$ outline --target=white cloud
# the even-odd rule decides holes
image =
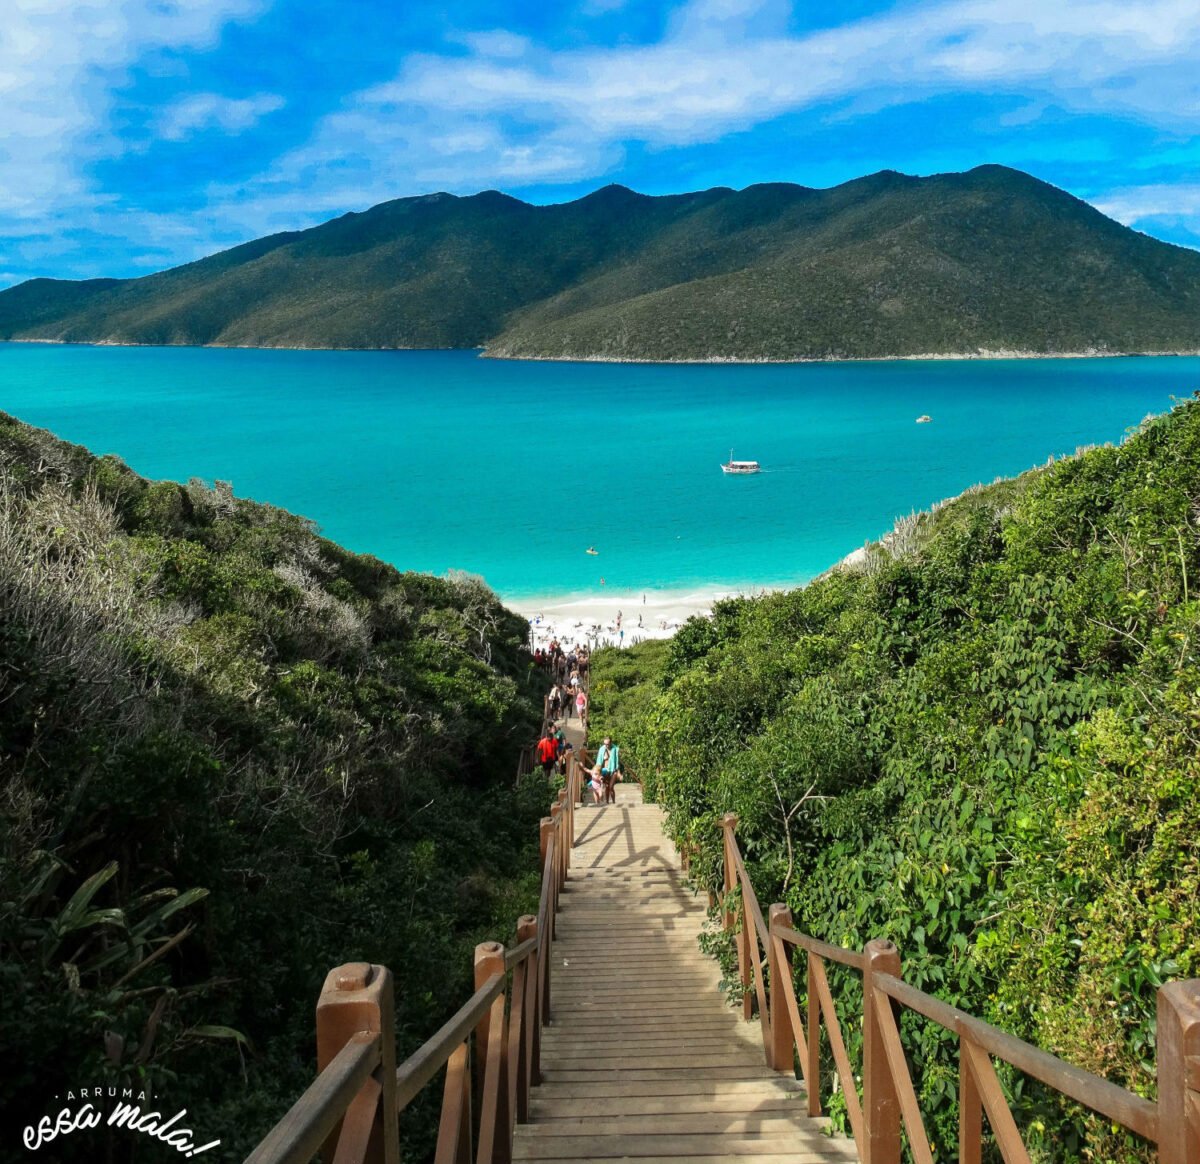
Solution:
[[[523,56],[531,46],[529,38],[500,29],[494,29],[486,31],[466,33],[459,38],[462,43],[481,56],[497,58],[515,58]]]
[[[282,96],[264,93],[241,99],[228,98],[214,93],[194,93],[186,96],[164,110],[157,123],[157,129],[160,136],[172,141],[180,141],[198,131],[218,129],[228,134],[236,134],[257,124],[263,117],[282,108],[285,103]]]
[[[1119,188],[1092,199],[1093,205],[1109,216],[1127,225],[1152,232],[1167,230],[1177,238],[1189,238],[1193,247],[1200,247],[1200,184],[1194,183],[1152,184]]]
[[[593,180],[618,168],[631,141],[655,150],[711,142],[789,113],[811,111],[853,119],[904,103],[949,94],[1011,95],[1015,99],[989,128],[1008,130],[1049,110],[1059,119],[1091,113],[1135,121],[1188,141],[1200,119],[1200,2],[1189,0],[921,0],[832,28],[800,34],[788,29],[793,5],[783,0],[691,0],[671,12],[659,42],[551,49],[501,29],[463,32],[444,53],[410,54],[390,80],[348,94],[337,109],[317,121],[304,145],[286,151],[248,183],[210,187],[203,222],[220,224],[219,241],[308,225],[324,216],[421,190],[507,187]],[[255,15],[269,0],[0,0],[6,7],[0,50],[0,235],[45,235],[66,220],[110,224],[120,238],[127,227],[87,180],[89,162],[127,147],[108,128],[115,92],[133,63],[161,48],[210,47],[227,21]],[[162,136],[176,140],[207,128],[237,134],[280,106],[281,98],[266,93],[239,99],[197,92],[164,111],[157,126]],[[179,216],[176,226],[147,217],[154,252],[190,258],[205,244],[201,220]],[[1145,202],[1188,188],[1160,185],[1115,192],[1101,206],[1126,221],[1136,221],[1134,194]],[[593,11],[618,7],[623,0],[582,0]],[[1161,215],[1196,216],[1185,204]]]
[[[203,48],[214,45],[227,21],[250,16],[261,10],[267,0],[5,0],[0,39],[0,106],[4,132],[0,136],[0,233],[7,233],[5,219],[41,219],[60,208],[96,205],[96,196],[86,172],[95,159],[121,152],[123,145],[109,126],[114,91],[124,80],[131,65],[148,53],[164,49]]]
[[[1010,93],[1027,101],[1031,120],[1044,105],[1067,112],[1113,114],[1165,129],[1193,130],[1200,105],[1193,61],[1200,56],[1200,5],[1194,0],[1144,0],[1136,5],[1108,0],[950,0],[939,4],[920,3],[803,36],[785,32],[790,6],[778,0],[694,0],[675,11],[662,40],[654,44],[547,51],[522,39],[491,32],[460,38],[473,52],[410,55],[394,79],[351,94],[340,109],[319,122],[307,144],[284,155],[243,193],[266,204],[300,185],[321,194],[344,188],[347,169],[360,175],[362,200],[432,188],[579,181],[619,164],[627,141],[659,148],[709,142],[787,113],[852,102],[871,110],[953,92]]]
[[[1128,223],[1154,217],[1178,216],[1194,219],[1200,225],[1200,184],[1158,185],[1151,184],[1114,190],[1096,199],[1093,204],[1104,213],[1123,222]]]

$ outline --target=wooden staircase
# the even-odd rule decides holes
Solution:
[[[615,806],[580,805],[587,764],[581,730],[574,729],[565,783],[539,827],[543,879],[537,914],[518,919],[515,944],[481,942],[474,955],[475,993],[405,1061],[397,1065],[392,976],[386,966],[349,962],[330,971],[317,1004],[317,1077],[245,1160],[247,1164],[308,1164],[319,1149],[331,1164],[400,1164],[404,1112],[421,1091],[440,1077],[443,1096],[434,1164],[508,1164],[512,1161],[754,1161],[802,1164],[857,1159],[876,1164],[901,1164],[904,1135],[914,1164],[935,1164],[898,1023],[903,1010],[952,1033],[959,1043],[959,1161],[982,1164],[986,1130],[1007,1162],[1030,1161],[993,1064],[998,1059],[1156,1145],[1159,1164],[1200,1162],[1200,979],[1168,983],[1158,989],[1158,1099],[1153,1102],[1032,1046],[904,982],[899,951],[887,939],[873,939],[860,951],[835,946],[794,929],[786,904],[771,904],[765,918],[739,851],[734,814],[723,816],[725,928],[734,938],[744,999],[739,1015],[719,996],[717,966],[698,949],[707,904],[687,885],[657,807],[642,804],[639,786],[619,785]],[[861,974],[861,1054],[850,1060],[826,969],[833,962]],[[855,1140],[830,1136],[820,1113],[830,1071],[821,1065],[827,1046]],[[533,772],[532,754],[522,754],[521,774]]]
[[[571,871],[561,895],[555,935],[551,1021],[544,1031],[541,1052],[542,1083],[532,1091],[530,1122],[517,1127],[512,1156],[515,1161],[658,1160],[697,1159],[809,1162],[856,1159],[853,1143],[824,1135],[824,1122],[806,1116],[802,1090],[792,1077],[766,1068],[758,1025],[745,1024],[720,998],[716,964],[699,950],[698,938],[706,916],[706,902],[685,884],[677,852],[663,834],[661,809],[641,802],[640,787],[619,785],[617,805],[576,809],[576,845],[571,856]]]

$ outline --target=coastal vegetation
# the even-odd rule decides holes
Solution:
[[[651,198],[614,185],[567,204],[535,207],[494,191],[463,198],[442,194],[397,200],[302,231],[273,235],[181,267],[137,279],[33,280],[0,293],[0,339],[121,343],[356,348],[483,348],[492,356],[647,360],[851,358],[960,353],[1172,352],[1200,350],[1200,255],[1124,228],[1073,196],[1016,170],[993,165],[920,179],[887,170],[824,191],[780,183]]]
[[[1155,1091],[1155,991],[1164,980],[1200,976],[1200,656],[1200,403],[1192,401],[1142,423],[1124,443],[1082,452],[904,519],[860,561],[788,593],[718,602],[711,620],[693,618],[671,642],[596,653],[594,681],[612,684],[605,729],[622,739],[626,762],[665,808],[671,834],[693,851],[692,872],[701,884],[720,888],[720,815],[738,813],[738,837],[761,902],[786,901],[801,931],[856,950],[876,936],[898,945],[907,981],[1046,1049],[1147,1096]],[[1035,1160],[1124,1162],[1151,1158],[1146,1146],[1010,1071],[1004,1081]],[[907,1012],[902,1024],[917,1087],[940,1158],[956,1143],[957,1069],[953,1036]],[[853,974],[834,984],[851,1018],[860,1004]],[[852,1061],[861,1050],[861,1028],[846,1022]]]
[[[0,855],[0,1041],[5,1059],[0,1107],[35,1122],[65,1089],[117,1084],[162,1097],[170,1112],[186,1107],[207,1140],[221,1138],[223,1159],[239,1159],[307,1085],[313,1072],[313,1006],[327,970],[353,959],[388,964],[396,974],[400,1055],[415,1049],[470,991],[471,947],[483,938],[510,937],[515,919],[537,901],[536,834],[545,790],[513,786],[516,757],[540,723],[540,695],[525,647],[526,626],[474,578],[411,575],[332,545],[301,517],[236,497],[228,484],[146,482],[113,457],[96,458],[0,413],[0,781],[4,826]],[[55,1160],[124,1159],[129,1139],[103,1143],[99,1131],[55,1143]],[[406,1124],[406,1145],[419,1159],[423,1135],[420,1106]],[[25,1154],[12,1136],[2,1153]]]

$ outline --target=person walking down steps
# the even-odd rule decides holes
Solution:
[[[615,784],[620,778],[620,770],[619,747],[614,744],[610,735],[606,735],[595,756],[595,770],[599,773],[604,803],[615,803]]]
[[[548,779],[553,771],[558,754],[558,742],[554,736],[553,728],[547,728],[542,738],[537,745],[537,761],[542,767],[545,775]]]

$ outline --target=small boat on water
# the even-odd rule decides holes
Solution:
[[[729,461],[721,465],[722,471],[727,474],[753,474],[761,471],[761,467],[758,461],[739,461],[733,459],[733,452],[731,448]]]
[[[593,547],[589,547],[585,552],[589,555],[595,556],[600,552]]]
[[[916,423],[921,424],[925,423],[929,423],[932,421],[932,417],[926,414],[921,416],[916,419]]]

